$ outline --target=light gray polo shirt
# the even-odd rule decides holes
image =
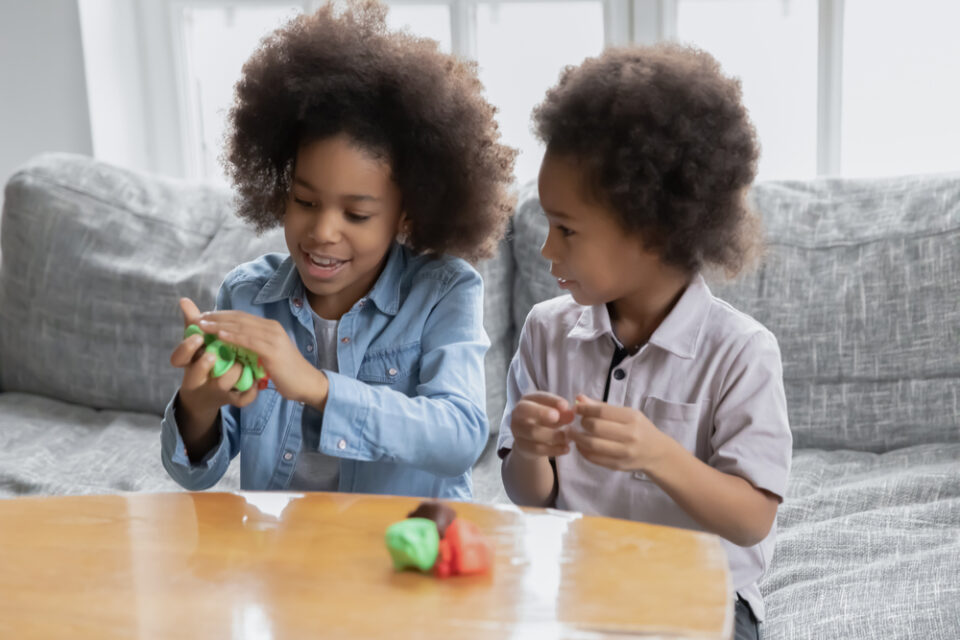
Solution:
[[[755,320],[713,296],[702,277],[697,275],[646,344],[611,368],[617,343],[606,305],[583,307],[566,295],[536,305],[527,317],[507,378],[507,401],[497,449],[511,449],[513,444],[510,422],[512,409],[523,395],[538,390],[561,395],[571,403],[579,392],[600,401],[609,378],[607,403],[639,409],[660,429],[713,468],[745,479],[756,487],[784,497],[792,453],[779,347],[773,334]],[[571,444],[571,452],[556,459],[559,488],[556,506],[561,509],[698,530],[703,529],[663,491],[640,472],[613,471],[589,462]],[[766,614],[757,583],[769,564],[775,544],[776,524],[759,544],[744,548],[722,539],[729,560],[734,588],[750,605],[759,620]]]

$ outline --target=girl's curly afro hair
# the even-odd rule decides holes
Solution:
[[[746,205],[745,193],[755,176],[759,150],[756,135],[741,100],[740,82],[723,75],[716,59],[701,50],[674,44],[613,49],[576,67],[568,67],[534,112],[536,132],[552,153],[575,156],[584,168],[590,197],[611,207],[626,230],[639,234],[647,248],[657,251],[665,262],[693,273],[709,263],[733,276],[759,253],[762,230],[759,219]]]
[[[291,185],[293,165],[300,145],[342,133],[389,162],[409,221],[406,243],[417,253],[445,253],[475,260],[493,255],[514,206],[509,190],[516,151],[500,144],[494,109],[483,97],[475,66],[438,51],[435,41],[386,30],[386,7],[371,0],[350,3],[340,12],[330,2],[312,15],[300,15],[264,39],[243,68],[228,121],[223,163],[238,192],[239,215],[262,230],[281,224]]]

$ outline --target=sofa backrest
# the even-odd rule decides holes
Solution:
[[[212,308],[222,278],[236,265],[271,251],[287,251],[281,230],[276,229],[259,236],[235,216],[231,194],[222,189],[125,170],[81,155],[47,154],[36,158],[13,176],[6,187],[0,244],[0,390],[34,393],[85,406],[161,414],[180,381],[180,372],[169,365],[169,356],[184,330],[178,304],[179,297],[191,297],[202,310]],[[498,424],[503,405],[503,373],[511,353],[510,289],[513,262],[507,249],[500,256],[479,266],[485,281],[485,325],[493,343],[487,357],[487,393],[492,425]]]
[[[781,349],[789,414],[796,448],[849,449],[880,452],[912,444],[960,441],[960,174],[864,180],[828,180],[759,183],[752,191],[753,201],[765,221],[769,249],[761,266],[732,282],[710,281],[714,293],[760,321],[776,335]],[[532,187],[525,189],[514,220],[514,250],[518,276],[514,289],[514,317],[518,328],[534,303],[562,293],[548,272],[549,265],[538,253],[548,228]]]
[[[178,303],[179,297],[191,297],[202,310],[212,308],[220,281],[233,266],[263,253],[284,248],[282,235],[274,232],[259,238],[232,216],[228,191],[127,171],[86,157],[67,154],[46,154],[31,161],[11,178],[6,188],[1,237],[0,294],[0,389],[27,392],[97,408],[161,413],[180,381],[180,372],[169,365],[169,355],[184,330]]]

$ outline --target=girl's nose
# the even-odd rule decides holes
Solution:
[[[340,216],[339,212],[331,211],[321,211],[318,215],[311,231],[311,235],[316,242],[326,244],[335,243],[340,240]]]

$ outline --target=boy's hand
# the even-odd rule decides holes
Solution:
[[[279,322],[263,318],[244,312],[232,310],[225,310],[200,314],[197,324],[204,332],[215,334],[222,340],[253,351],[259,355],[260,361],[280,394],[287,399],[311,405],[320,409],[324,408],[330,384],[325,374],[304,358]]]
[[[661,455],[663,438],[668,438],[640,410],[603,403],[578,394],[573,412],[581,416],[581,429],[572,429],[570,435],[581,455],[593,463],[613,470],[628,471],[644,471]]]
[[[513,410],[510,425],[514,438],[513,451],[527,458],[555,457],[569,452],[569,441],[568,430],[561,427],[572,422],[575,417],[566,400],[556,395],[544,392],[535,392],[522,397]]]
[[[179,395],[180,405],[193,415],[200,416],[215,412],[223,405],[231,404],[240,408],[249,404],[257,397],[257,386],[242,393],[232,390],[242,372],[242,366],[236,363],[226,374],[214,379],[210,374],[215,362],[215,357],[205,352],[203,335],[193,335],[181,341],[171,355],[170,361],[173,366],[185,369]],[[201,315],[195,304],[189,298],[181,298],[180,304],[184,317],[185,326],[197,323]]]

